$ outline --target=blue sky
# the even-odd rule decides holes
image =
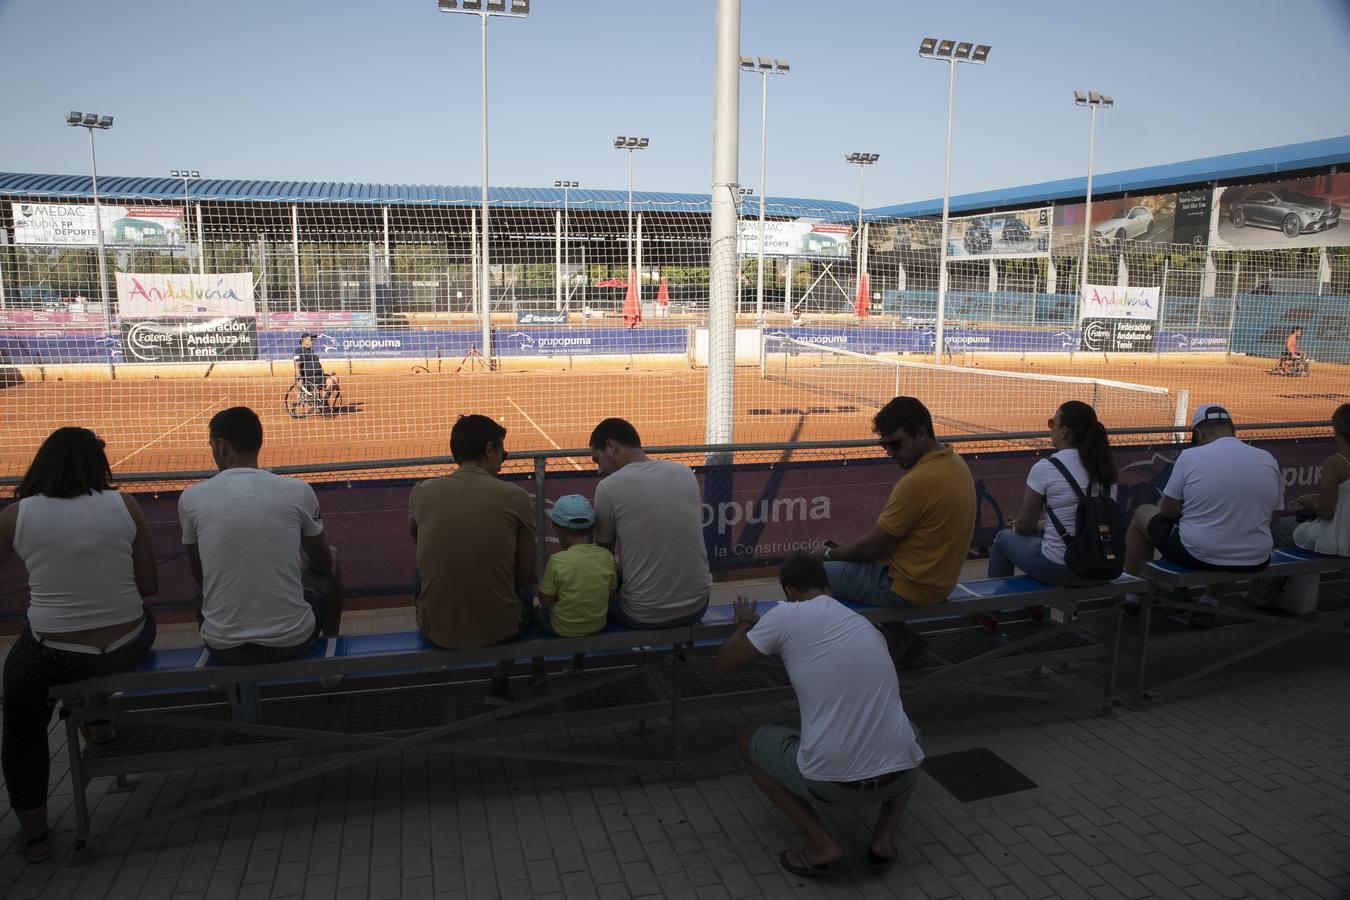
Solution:
[[[916,57],[917,42],[925,33],[992,44],[989,65],[957,71],[952,185],[954,194],[1077,175],[1086,167],[1087,114],[1071,104],[1072,89],[1096,89],[1115,96],[1118,106],[1098,117],[1097,172],[1338,135],[1350,130],[1350,3],[1345,0],[1136,0],[1132,2],[937,0],[742,0],[742,51],[789,58],[794,73],[769,84],[769,193],[856,201],[857,175],[841,158],[854,149],[882,154],[867,176],[868,207],[940,195],[947,67]],[[82,173],[88,170],[87,141],[61,121],[67,108],[115,114],[116,128],[97,137],[103,174],[156,175],[185,164],[209,177],[461,184],[478,183],[478,20],[436,12],[434,0],[236,0],[230,4],[160,0],[0,0],[0,51],[7,62],[7,83],[0,97],[0,171]],[[538,187],[567,176],[595,188],[626,186],[624,159],[609,146],[616,133],[649,135],[653,146],[636,160],[636,189],[706,192],[710,178],[713,0],[536,0],[528,21],[494,19],[490,27],[492,183]],[[742,76],[741,183],[758,181],[759,78]]]

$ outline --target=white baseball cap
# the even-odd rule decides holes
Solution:
[[[1194,429],[1204,422],[1209,421],[1224,421],[1231,424],[1232,418],[1229,412],[1219,404],[1203,404],[1195,410],[1192,419],[1192,428]]]

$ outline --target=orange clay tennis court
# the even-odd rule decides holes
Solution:
[[[706,404],[705,369],[615,364],[612,368],[452,373],[342,374],[343,410],[330,417],[289,418],[281,402],[290,377],[220,377],[129,380],[29,380],[0,390],[0,419],[6,435],[0,465],[6,477],[21,474],[43,436],[62,424],[88,426],[105,438],[115,474],[210,469],[205,430],[212,413],[229,405],[249,405],[261,414],[265,430],[264,464],[302,465],[445,456],[450,425],[459,413],[487,413],[509,429],[508,448],[518,451],[584,448],[591,427],[604,416],[621,416],[635,423],[648,446],[703,443]],[[1203,402],[1223,401],[1241,422],[1323,421],[1350,396],[1350,366],[1318,365],[1308,378],[1266,376],[1271,361],[1198,355],[1159,360],[1154,356],[1100,358],[1079,355],[1073,363],[1063,354],[1039,363],[989,357],[981,367],[1099,378],[1189,390],[1190,409]],[[851,383],[866,376],[846,373],[813,387],[765,379],[756,367],[736,369],[735,439],[738,443],[868,438],[881,387],[862,393]],[[940,434],[1039,431],[1061,400],[1086,397],[1058,388],[988,387],[977,377],[925,385],[922,372],[904,385],[930,404]],[[1161,405],[1151,410],[1112,409],[1109,401],[1098,410],[1108,427],[1169,424],[1172,418]]]

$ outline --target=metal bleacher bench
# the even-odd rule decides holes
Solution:
[[[725,675],[715,673],[708,661],[731,629],[731,607],[712,607],[700,624],[645,632],[612,626],[585,638],[554,638],[533,630],[517,642],[470,650],[439,649],[416,632],[320,638],[303,660],[256,666],[217,666],[203,647],[156,650],[139,668],[51,689],[51,698],[62,701],[80,850],[88,850],[90,816],[86,794],[91,778],[113,776],[124,790],[127,774],[323,755],[329,759],[179,808],[144,823],[118,823],[118,835],[187,816],[406,748],[434,743],[452,753],[583,765],[678,769],[687,762],[682,718],[690,713],[792,699],[791,687],[781,663]],[[1123,594],[1143,590],[1142,581],[1127,577],[1095,588],[1056,588],[1023,577],[959,583],[946,602],[925,608],[890,609],[848,604],[875,624],[903,620],[928,640],[928,652],[901,676],[904,692],[938,688],[1034,698],[1069,699],[1085,694],[1105,713],[1113,706]],[[670,720],[671,736],[660,741],[666,757],[644,744],[632,756],[610,756],[477,741],[606,724]],[[487,677],[498,660],[538,657],[562,661],[578,651],[588,654],[585,676],[549,678],[548,690],[491,711],[483,708]],[[1050,674],[1082,661],[1102,664],[1101,687],[1082,690],[1071,677],[1049,684]],[[103,718],[117,723],[116,737],[106,743],[81,743],[79,725]],[[1026,688],[1006,680],[991,682],[985,675],[1026,670],[1044,679]],[[995,635],[974,625],[972,614],[1000,612],[1006,618]],[[1025,610],[1047,605],[1052,613],[1041,626],[1029,621]],[[335,691],[321,688],[319,678],[341,675],[342,683]]]
[[[1296,548],[1275,549],[1269,567],[1255,574],[1190,569],[1165,560],[1156,560],[1146,565],[1142,574],[1150,586],[1136,623],[1122,632],[1135,666],[1133,702],[1135,706],[1291,640],[1330,628],[1344,628],[1350,621],[1350,599],[1321,591],[1318,608],[1301,615],[1231,604],[1201,608],[1189,598],[1184,589],[1203,588],[1249,582],[1259,579],[1310,576],[1317,579],[1324,575],[1350,571],[1350,558],[1327,556]],[[1215,660],[1158,685],[1146,685],[1148,651],[1182,640],[1195,643],[1197,634],[1183,617],[1154,615],[1155,600],[1158,607],[1165,606],[1187,613],[1216,614],[1213,626],[1204,634],[1208,643],[1222,644],[1244,632],[1266,636],[1255,643],[1247,642]],[[1164,599],[1159,594],[1166,587],[1180,595]]]

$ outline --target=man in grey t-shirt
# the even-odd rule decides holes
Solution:
[[[707,606],[711,582],[702,530],[702,498],[697,479],[689,467],[672,461],[648,459],[635,428],[624,419],[610,418],[598,423],[589,440],[591,455],[603,477],[595,492],[595,541],[617,553],[622,567],[619,595],[609,611],[613,621],[627,628],[652,629],[697,623]]]

